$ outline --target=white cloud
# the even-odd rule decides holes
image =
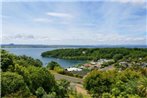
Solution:
[[[18,40],[25,39],[25,40],[28,39],[26,40],[31,39],[35,39],[34,35],[28,34],[30,35],[22,34],[17,34],[15,35],[2,35],[2,39],[5,40],[11,40],[20,39]]]
[[[45,13],[49,16],[57,17],[66,18],[70,18],[74,17],[70,14],[66,13],[54,12],[47,12],[49,13]]]
[[[20,40],[23,41],[23,40],[26,41],[32,41],[32,40],[39,44],[43,42],[43,43],[50,44],[79,44],[80,45],[85,44],[90,45],[107,44],[115,44],[113,45],[118,44],[118,45],[121,44],[144,44],[146,43],[146,39],[145,37],[135,36],[121,35],[117,33],[110,33],[105,34],[100,32],[96,33],[90,34],[87,32],[72,32],[69,34],[60,34],[58,33],[59,36],[55,36],[51,35],[50,36],[46,35],[40,35],[42,34],[38,35],[24,34],[6,35],[2,35],[4,36],[2,38],[5,43],[6,41],[13,42],[18,42],[18,44]],[[83,36],[78,36],[78,35],[82,35]],[[55,35],[57,35],[56,33]],[[65,43],[62,43],[63,42]]]
[[[122,35],[115,33],[112,33],[108,34],[96,34],[95,40],[96,38],[98,42],[107,42],[113,44],[127,44],[125,43],[129,44],[132,43],[130,44],[137,43],[146,43],[146,38],[145,37],[131,36],[126,35]]]
[[[5,37],[3,37],[4,42],[6,43],[13,42],[18,43],[25,42],[23,43],[54,44],[95,44],[93,45],[100,44],[115,44],[113,43],[120,44],[122,43],[127,44],[134,44],[144,44],[145,40],[144,33],[146,29],[145,18],[146,15],[144,15],[142,7],[144,7],[144,3],[143,5],[136,5],[141,3],[136,2],[144,2],[144,0],[113,0],[111,1],[116,1],[121,3],[113,3],[107,2],[103,3],[100,6],[96,4],[90,3],[89,4],[84,2],[79,4],[73,3],[75,4],[63,3],[58,3],[52,6],[44,5],[46,6],[37,6],[34,4],[30,6],[34,10],[24,13],[25,14],[12,14],[16,17],[12,17],[13,21],[10,20],[12,19],[7,20],[3,20],[3,34],[5,34]],[[21,7],[19,12],[17,12],[18,8],[10,8],[16,10],[17,13],[23,12],[22,11]],[[25,17],[31,15],[28,18],[29,21],[26,21]],[[53,12],[48,11],[48,10],[52,10],[53,8]],[[37,24],[40,23],[44,23],[40,25]],[[22,17],[20,19],[19,15]],[[17,18],[19,20],[14,20]],[[116,32],[117,33],[112,33],[112,32]],[[22,35],[17,35],[20,34]]]
[[[64,44],[68,43],[79,44],[89,44],[89,45],[93,44],[97,45],[95,44],[141,44],[146,43],[146,38],[144,37],[137,36],[121,35],[117,33],[111,33],[107,34],[109,33],[106,34],[98,32],[98,33],[89,34],[88,32],[72,32],[69,34],[65,34],[67,35],[62,34],[58,34],[61,36],[56,36],[52,38],[48,36],[47,36],[44,38],[39,38],[45,41],[52,42],[57,42],[59,44],[60,42],[64,42]],[[82,35],[83,36],[78,36],[78,35]]]

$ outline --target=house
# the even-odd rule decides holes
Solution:
[[[97,66],[97,68],[101,68],[101,64],[97,64],[94,66]]]
[[[78,67],[81,69],[82,69],[86,68],[83,66]]]
[[[93,66],[90,64],[85,64],[82,66],[87,67]]]
[[[91,61],[90,64],[95,65],[96,63],[97,62]]]
[[[73,67],[71,68],[66,68],[67,71],[82,71],[82,69]]]
[[[147,63],[144,62],[140,65],[143,67],[147,67]]]
[[[90,66],[89,68],[90,70],[97,69],[99,68],[96,66]]]
[[[112,60],[103,59],[99,59],[97,62],[97,64],[101,64],[100,65],[104,63],[112,61]]]
[[[127,62],[120,62],[119,65],[121,65],[121,66],[126,68],[127,67],[129,66]]]

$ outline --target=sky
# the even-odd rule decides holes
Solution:
[[[2,44],[7,44],[11,43],[20,44],[36,44],[57,45],[146,45],[147,43],[147,3],[145,0],[83,0],[79,1],[75,0],[54,0],[56,1],[50,0],[31,0],[33,1],[27,0],[6,0],[1,3],[1,16],[0,14],[1,20],[0,20],[2,27],[1,36]]]

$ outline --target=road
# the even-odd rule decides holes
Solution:
[[[53,73],[55,77],[56,80],[64,79],[69,81],[69,82],[81,84],[83,83],[83,80],[79,78],[69,76],[63,75],[57,73]]]
[[[69,76],[63,75],[53,72],[51,72],[54,76],[56,81],[57,80],[64,79],[70,82],[70,87],[71,87],[77,91],[77,92],[82,94],[86,96],[88,96],[84,98],[92,98],[90,96],[84,88],[82,84],[83,84],[83,80],[79,78]]]

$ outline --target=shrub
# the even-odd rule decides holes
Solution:
[[[42,87],[40,87],[35,91],[37,92],[35,92],[38,98],[40,98],[44,95],[46,94],[46,93]]]
[[[122,54],[117,54],[113,56],[113,59],[116,61],[124,57],[123,56]]]
[[[54,87],[56,82],[55,81],[54,76],[45,68],[38,67],[34,67],[32,66],[33,67],[28,67],[29,72],[31,81],[32,81],[32,91],[35,95],[36,88],[37,90],[40,86],[41,87],[48,93],[51,92],[53,87]]]
[[[53,61],[52,61],[48,63],[46,67],[50,70],[54,70],[55,67],[60,67],[60,66],[57,62]]]
[[[2,93],[1,91],[2,96],[5,96],[9,94],[18,93],[17,95],[21,94],[23,97],[26,97],[30,95],[30,92],[27,86],[24,81],[22,76],[17,74],[18,73],[6,72],[2,72],[1,87],[2,85]]]
[[[13,55],[9,54],[7,51],[3,50],[1,50],[1,67],[2,71],[8,71],[6,70],[10,67],[8,66],[14,66]]]
[[[146,97],[147,96],[146,87],[147,89],[147,84],[146,79],[141,79],[141,77],[145,77],[139,72],[137,72],[132,69],[127,69],[120,72],[116,71],[118,70],[105,71],[101,71],[95,70],[91,72],[85,77],[84,82],[84,87],[95,97],[111,98],[113,97],[109,95],[112,95],[117,98],[117,97],[119,98],[124,97],[133,96],[133,95],[137,97],[138,96],[142,97]],[[136,95],[137,94],[139,95]]]
[[[64,69],[58,66],[55,66],[54,68],[54,72],[55,71],[60,74],[64,74]]]

